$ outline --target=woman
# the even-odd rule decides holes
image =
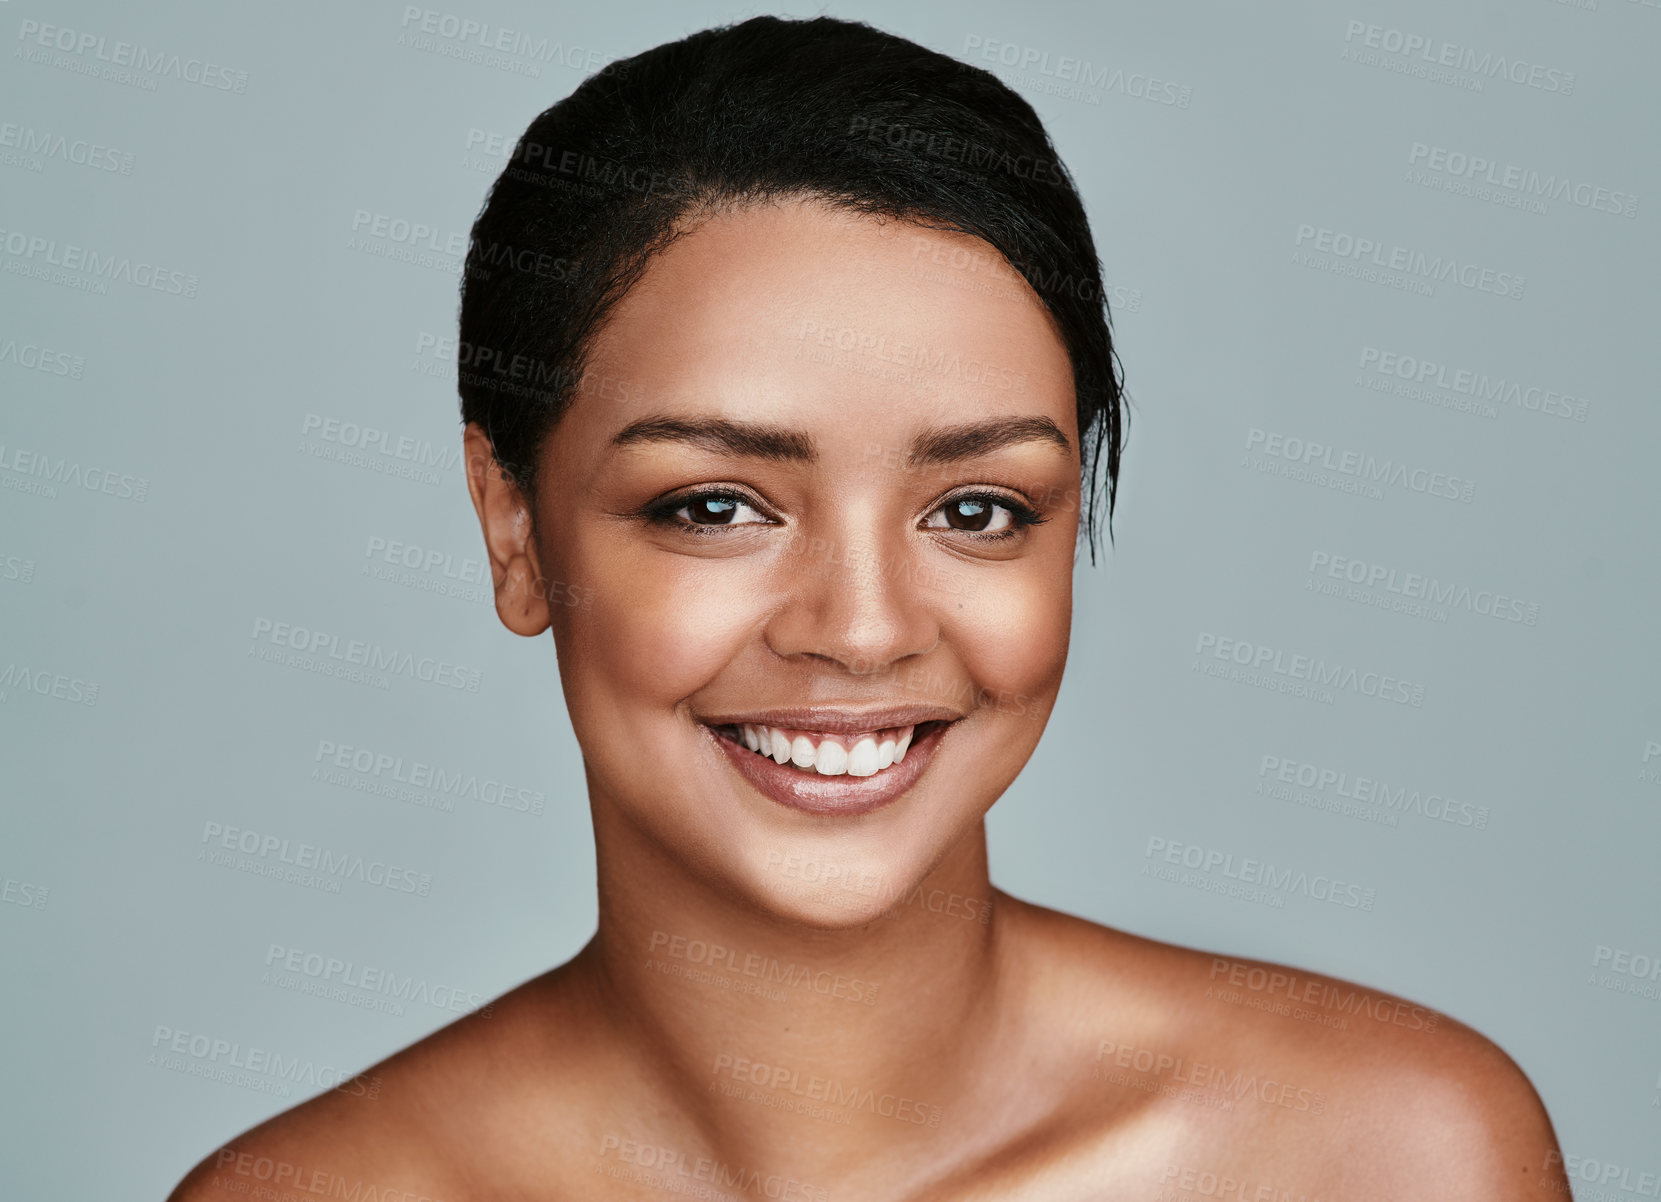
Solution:
[[[582,748],[598,852],[599,930],[575,959],[369,1070],[374,1089],[340,1088],[277,1117],[205,1159],[174,1194],[184,1201],[246,1193],[439,1199],[714,1196],[811,1200],[961,1198],[1494,1199],[1565,1185],[1548,1117],[1522,1073],[1483,1037],[1420,1007],[1331,980],[1139,939],[1014,899],[989,885],[983,817],[1034,751],[1064,673],[1079,527],[1094,549],[1103,468],[1110,515],[1124,423],[1097,259],[1081,203],[1032,109],[990,75],[857,23],[760,18],[660,47],[606,70],[532,122],[474,228],[462,298],[460,377],[469,478],[504,625],[527,638],[552,629],[567,708]]]

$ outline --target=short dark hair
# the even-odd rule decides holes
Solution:
[[[766,16],[696,33],[611,64],[538,116],[524,132],[472,228],[461,293],[458,381],[463,421],[481,424],[503,469],[532,497],[539,447],[575,396],[592,338],[607,314],[688,220],[733,204],[802,195],[851,211],[968,233],[988,242],[1031,286],[1056,322],[1069,354],[1075,382],[1086,530],[1094,563],[1102,465],[1105,460],[1109,537],[1127,416],[1097,255],[1079,193],[1031,105],[991,74],[868,25],[825,17],[797,21]]]

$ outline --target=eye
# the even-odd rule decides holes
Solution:
[[[1035,510],[1011,497],[995,494],[976,493],[961,495],[950,499],[930,513],[923,524],[924,528],[957,530],[967,533],[997,537],[1012,537],[1021,529],[1045,521]]]
[[[654,506],[651,512],[654,519],[666,524],[699,527],[718,527],[763,524],[771,522],[744,495],[734,492],[712,490],[674,497]]]

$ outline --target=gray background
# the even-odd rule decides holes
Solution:
[[[1401,993],[1476,1026],[1512,1054],[1535,1082],[1582,1177],[1661,1170],[1661,990],[1615,967],[1615,951],[1661,957],[1656,862],[1661,806],[1655,369],[1659,6],[1635,1],[1230,5],[1138,0],[1108,5],[840,4],[834,7],[999,72],[1033,100],[1083,190],[1108,273],[1134,410],[1114,551],[1078,569],[1075,645],[1059,708],[1035,758],[990,817],[995,881],[1018,895],[1165,940],[1287,962]],[[445,568],[392,569],[370,551],[397,540],[439,553],[465,579],[482,553],[457,461],[453,372],[429,342],[455,332],[456,260],[353,228],[359,212],[431,227],[438,250],[466,230],[503,158],[492,152],[599,63],[753,11],[719,4],[489,5],[421,10],[483,21],[557,46],[473,62],[396,3],[262,7],[0,2],[0,286],[0,740],[0,902],[6,1078],[0,1094],[0,1183],[7,1198],[158,1197],[215,1144],[316,1090],[278,1072],[214,1080],[215,1055],[156,1055],[160,1027],[352,1072],[453,1019],[451,1010],[415,999],[393,1014],[271,983],[271,944],[381,967],[464,995],[492,996],[574,953],[594,924],[592,852],[578,753],[562,711],[551,641],[516,640]],[[1141,874],[1155,837],[1338,877],[1374,891],[1370,913],[1285,894],[1276,908]],[[430,873],[426,898],[347,879],[334,894],[201,859],[208,822]],[[1484,830],[1406,813],[1394,826],[1256,791],[1265,754],[1487,807]],[[262,660],[262,618],[476,670],[476,694],[392,673],[384,688]],[[1208,635],[1391,675],[1423,688],[1419,706],[1342,689],[1311,699],[1209,674]],[[1299,262],[1303,226],[1523,278],[1520,298],[1434,280],[1429,295]],[[451,810],[365,791],[390,773],[314,774],[322,742],[423,762],[540,794],[540,815],[463,798]],[[1372,493],[1323,487],[1250,442],[1252,429],[1474,481],[1468,503],[1384,482]],[[1310,588],[1319,552],[1471,590],[1424,616]],[[70,245],[196,279],[193,298],[49,264]],[[1377,48],[1410,35],[1556,88],[1466,69],[1435,80]],[[1493,401],[1432,384],[1415,394],[1375,368],[1386,352],[1486,379]],[[97,39],[141,45],[163,66],[105,79]],[[1492,160],[1500,186],[1476,196],[1442,158],[1414,145]],[[1572,185],[1542,201],[1503,183],[1507,166]],[[1532,608],[1532,624],[1475,613],[1494,592]],[[350,451],[329,421],[388,431],[384,444]],[[183,78],[194,58],[228,69],[229,90]],[[1637,198],[1633,216],[1601,211],[1594,188]],[[41,45],[31,20],[73,31],[67,51]],[[1024,71],[981,58],[996,43],[1034,63]],[[1546,392],[1569,396],[1562,416],[1529,406]]]

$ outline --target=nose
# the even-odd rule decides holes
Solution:
[[[869,523],[840,524],[834,533],[805,536],[779,566],[778,588],[783,596],[763,631],[768,646],[783,658],[827,661],[854,675],[883,673],[909,657],[925,655],[937,646],[942,630],[934,607],[942,601],[928,585],[921,558],[929,549],[905,529],[886,534]]]

